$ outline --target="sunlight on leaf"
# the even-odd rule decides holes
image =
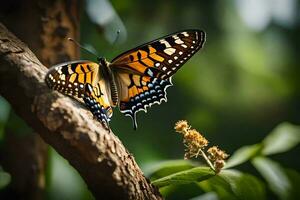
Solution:
[[[258,157],[252,160],[253,164],[256,168],[266,180],[271,190],[282,199],[287,199],[291,190],[291,184],[286,174],[285,173],[283,168],[276,162],[271,160],[271,159],[264,157]]]
[[[214,192],[209,192],[207,193],[206,193],[202,195],[195,197],[189,200],[219,200],[218,195]]]
[[[225,170],[219,175],[223,178],[229,183],[234,194],[240,199],[253,199],[260,200],[265,199],[265,192],[263,183],[257,178],[256,177],[249,174],[242,173],[236,170]]]
[[[256,145],[251,145],[242,147],[236,151],[234,153],[229,159],[226,164],[225,166],[225,170],[227,168],[231,168],[231,167],[239,165],[247,161],[259,153],[261,149],[261,145],[259,144],[254,144]]]
[[[205,180],[215,175],[215,172],[208,167],[198,167],[178,172],[164,177],[156,180],[151,183],[158,187],[162,187],[167,186],[173,184],[186,184],[194,182],[199,182],[203,180]]]
[[[149,164],[144,167],[143,170],[143,171],[146,176],[151,178],[151,180],[153,180],[172,174],[181,171],[185,170],[190,169],[196,166],[196,164],[189,160],[169,160],[167,161],[157,162],[153,164]]]
[[[257,178],[249,174],[246,174],[236,170],[222,170],[221,173],[214,177],[205,181],[204,181],[199,184],[206,192],[215,191],[218,195],[219,199],[252,199],[261,200],[265,199],[265,188],[263,183]]]
[[[289,123],[283,123],[279,125],[265,138],[263,142],[264,148],[262,152],[264,155],[268,155],[273,154],[285,152],[289,150],[299,144],[300,140],[300,126],[293,125]]]

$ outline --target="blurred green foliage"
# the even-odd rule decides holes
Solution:
[[[179,199],[176,194],[181,193],[179,186],[186,189],[186,195],[200,195],[209,192],[214,192],[219,199],[267,199],[266,193],[271,192],[275,194],[278,199],[286,200],[299,198],[299,194],[297,182],[299,181],[300,173],[294,170],[287,169],[277,162],[267,157],[272,154],[282,153],[290,150],[300,144],[300,126],[295,126],[284,122],[275,129],[260,143],[250,146],[242,147],[235,152],[228,161],[224,171],[223,169],[219,174],[215,174],[213,170],[206,166],[194,166],[191,162],[174,160],[162,163],[148,172],[153,184],[160,188],[161,193],[168,199]],[[269,190],[266,190],[265,184],[260,177],[256,177],[250,174],[235,170],[229,169],[250,161],[265,180]],[[193,190],[189,192],[189,188],[187,184],[198,186],[198,190]],[[289,176],[292,170],[293,177]],[[203,199],[199,196],[198,199]]]
[[[84,11],[81,21],[81,42],[94,48],[109,60],[121,53],[140,44],[179,30],[190,28],[203,29],[207,34],[207,41],[202,50],[190,59],[174,77],[174,86],[168,89],[168,103],[152,107],[147,114],[138,113],[138,131],[133,130],[130,118],[124,116],[115,109],[111,127],[134,156],[141,167],[149,176],[151,169],[167,166],[161,162],[171,159],[180,159],[184,156],[180,136],[173,133],[173,123],[180,119],[186,119],[205,135],[211,141],[226,150],[230,155],[238,149],[228,164],[241,171],[229,171],[229,179],[236,183],[244,182],[253,183],[253,190],[258,191],[260,199],[273,193],[282,198],[286,197],[286,188],[293,187],[276,181],[274,174],[283,175],[292,185],[299,184],[299,171],[300,167],[299,152],[299,145],[284,154],[279,154],[297,143],[289,134],[291,131],[285,132],[275,147],[266,144],[274,144],[271,138],[262,141],[271,130],[283,121],[299,124],[300,94],[298,54],[300,50],[299,8],[299,0],[284,0],[279,9],[270,1],[254,1],[259,9],[255,9],[242,0],[227,1],[179,0],[168,1],[112,0],[112,7],[122,21],[127,31],[127,40],[121,44],[111,45],[102,34],[104,27],[92,23]],[[61,158],[51,149],[47,189],[48,199],[92,199],[78,174]],[[221,187],[213,188],[214,184],[202,182],[198,184],[193,183],[183,186],[174,185],[163,191],[171,199],[218,199],[216,194],[231,197],[224,189],[227,183]],[[24,130],[24,122],[12,117],[9,104],[0,98],[0,147],[7,127]],[[193,167],[194,163],[190,165],[183,163],[174,163],[168,166],[178,166],[172,173]],[[262,154],[263,145],[269,146],[265,154],[272,157],[255,157]],[[243,195],[245,188],[237,188],[233,195]],[[82,52],[82,58],[96,60],[92,56]],[[207,193],[198,198],[199,188]],[[265,184],[268,189],[265,195],[261,190]],[[297,191],[287,192],[297,198]],[[285,10],[289,15],[278,15]],[[215,177],[212,181],[223,182]],[[262,10],[263,16],[258,12],[263,8],[268,10]]]

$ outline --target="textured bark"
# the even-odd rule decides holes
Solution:
[[[80,174],[87,184],[94,196],[98,199],[162,199],[157,189],[148,182],[136,163],[133,157],[125,148],[117,137],[111,132],[106,131],[101,124],[92,118],[92,114],[88,111],[76,101],[58,93],[49,90],[44,82],[44,78],[46,69],[29,49],[21,42],[10,33],[1,24],[0,29],[0,94],[4,96],[11,104],[15,110],[34,130],[38,132],[45,141],[56,149]]]
[[[79,55],[78,49],[66,42],[66,37],[71,37],[77,40],[79,39],[79,5],[80,1],[74,0],[29,0],[27,1],[19,0],[13,1],[5,1],[1,3],[0,12],[0,19],[20,38],[33,49],[35,54],[39,59],[43,63],[48,67],[57,63],[73,59],[78,59]],[[42,140],[38,134],[34,133],[29,133],[24,137],[19,137],[11,130],[6,130],[6,142],[2,149],[1,164],[12,176],[12,180],[9,191],[5,195],[11,196],[20,199],[31,199],[33,200],[44,199],[45,179],[45,171],[47,163],[47,144]],[[20,148],[15,148],[17,146]]]

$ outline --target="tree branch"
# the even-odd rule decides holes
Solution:
[[[38,132],[45,141],[56,149],[80,174],[87,184],[94,196],[98,199],[162,199],[157,189],[148,182],[139,168],[134,159],[114,134],[105,130],[100,123],[93,119],[92,114],[76,101],[56,92],[49,90],[44,82],[44,77],[47,70],[39,61],[26,45],[19,40],[13,35],[0,23],[0,93],[9,101],[16,112],[34,129]]]

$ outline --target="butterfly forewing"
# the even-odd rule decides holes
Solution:
[[[98,81],[98,75],[99,65],[96,63],[88,61],[80,60],[81,61],[76,61],[63,63],[56,65],[50,68],[46,76],[46,82],[51,89],[54,89],[68,95],[79,97],[84,97],[85,93],[85,84],[88,83],[93,85],[93,83]]]
[[[112,110],[109,99],[109,95],[106,89],[108,85],[100,75],[99,70],[99,64],[89,61],[79,60],[81,61],[76,61],[63,63],[56,65],[49,69],[45,79],[47,84],[50,88],[71,96],[82,98],[86,105],[97,119],[101,122],[108,128],[108,123],[112,115]]]
[[[185,30],[187,31],[178,32],[153,41],[135,48],[126,52],[115,58],[112,62],[112,67],[121,68],[126,69],[132,73],[137,74],[145,75],[162,79],[170,78],[184,63],[202,47],[205,41],[205,32],[198,30]]]
[[[130,116],[133,120],[134,127],[136,128],[136,112],[143,110],[146,112],[148,107],[154,104],[159,104],[163,101],[167,101],[166,92],[166,88],[172,85],[171,80],[171,76],[194,54],[202,47],[205,41],[205,32],[198,30],[186,30],[166,36],[135,48],[122,54],[113,60],[111,65],[116,75],[118,82],[120,97],[120,111],[126,115]]]

